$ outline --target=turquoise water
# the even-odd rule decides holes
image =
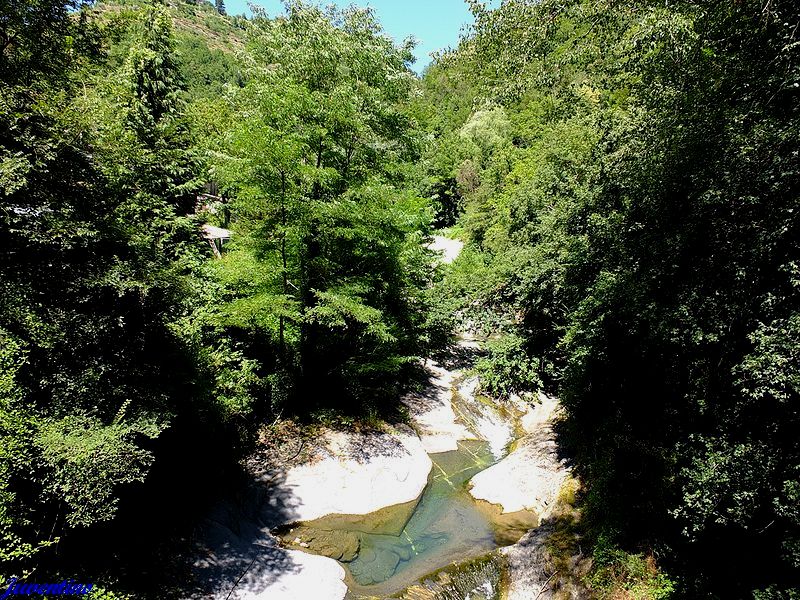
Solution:
[[[480,555],[495,548],[495,533],[486,510],[482,511],[467,491],[467,483],[475,474],[491,465],[494,461],[487,444],[480,441],[461,441],[456,451],[432,454],[433,467],[428,484],[416,505],[397,507],[397,517],[387,516],[387,510],[357,517],[346,518],[336,515],[303,524],[303,530],[317,536],[324,534],[327,540],[341,540],[356,533],[360,541],[359,553],[353,561],[342,563],[350,575],[349,587],[355,593],[386,594],[401,590],[427,574],[457,561]]]
[[[495,547],[493,530],[485,514],[481,513],[466,491],[466,483],[474,475],[491,464],[493,460],[487,444],[478,442],[459,442],[459,450],[430,455],[434,464],[431,479],[411,517],[398,535],[382,535],[366,533],[361,534],[361,549],[357,558],[347,566],[356,583],[363,586],[384,582],[394,576],[414,567],[424,567],[420,575],[449,564],[454,556],[468,555]]]

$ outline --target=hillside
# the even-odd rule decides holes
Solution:
[[[218,97],[226,84],[238,86],[243,82],[237,56],[244,51],[247,19],[243,16],[220,15],[212,4],[201,0],[196,3],[177,0],[169,0],[164,4],[173,23],[177,54],[181,67],[181,73],[190,98],[205,97],[211,98]],[[102,0],[93,5],[92,11],[108,30],[109,55],[113,63],[120,64],[126,55],[149,3],[145,0]]]

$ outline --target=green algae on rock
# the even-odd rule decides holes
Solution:
[[[302,524],[284,531],[280,538],[286,547],[307,550],[312,553],[331,558],[345,563],[354,560],[358,554],[360,546],[360,538],[356,533],[348,531],[337,531],[316,529]]]

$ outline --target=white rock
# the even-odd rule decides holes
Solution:
[[[509,455],[494,465],[472,477],[470,493],[473,497],[502,506],[503,512],[513,512],[525,509],[535,510],[542,519],[546,515],[549,507],[553,506],[563,483],[568,475],[568,471],[558,458],[555,438],[551,426],[558,404],[557,399],[542,395],[542,403],[534,407],[527,423],[530,432],[518,442],[518,447]]]
[[[507,581],[506,600],[530,600],[534,598],[541,600],[550,600],[555,597],[549,584],[552,580],[552,569],[548,556],[546,544],[548,537],[552,532],[552,527],[545,525],[527,533],[518,543],[501,549],[500,553],[506,557]]]
[[[190,596],[191,600],[257,600],[305,600],[310,598],[325,600],[342,600],[348,591],[344,581],[345,571],[337,561],[325,557],[307,554],[300,551],[281,548],[276,539],[259,521],[239,514],[228,505],[215,510],[214,519],[207,522],[205,547],[195,561],[195,575],[207,591]]]
[[[240,590],[238,586],[231,598],[239,600],[343,600],[348,591],[344,582],[345,572],[341,565],[333,559],[293,550],[285,550],[289,565],[285,568],[275,573],[274,577],[261,579],[263,585],[249,585]]]
[[[427,246],[432,250],[443,253],[442,254],[441,262],[448,264],[453,262],[460,253],[464,245],[461,241],[452,239],[436,235],[438,236],[433,236],[433,241]]]
[[[474,338],[471,334],[466,333],[462,333],[460,338],[457,342],[457,346],[467,349],[472,350],[479,350],[481,347],[481,343]]]
[[[420,495],[427,483],[432,463],[420,439],[406,427],[389,433],[370,433],[364,434],[332,432],[327,435],[328,446],[331,456],[313,463],[301,465],[290,469],[275,490],[283,499],[280,508],[283,522],[312,520],[330,514],[367,514],[382,508],[412,501]]]
[[[412,394],[403,399],[403,403],[407,406],[424,449],[429,453],[435,453],[456,450],[458,440],[475,439],[477,437],[463,425],[457,422],[456,414],[452,406],[453,381],[457,373],[446,369],[431,361],[427,363],[426,367],[430,374],[431,384],[421,393]]]
[[[476,420],[476,426],[479,436],[488,442],[492,455],[497,459],[502,458],[508,445],[511,441],[514,434],[512,428],[508,423],[492,413],[486,413]]]
[[[479,381],[477,376],[466,378],[459,387],[458,392],[465,404],[471,404],[478,416],[474,418],[473,427],[478,438],[485,440],[489,443],[490,450],[496,459],[503,458],[506,448],[513,438],[513,423],[499,413],[497,408],[483,404],[474,397]]]

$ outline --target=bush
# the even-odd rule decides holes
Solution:
[[[476,369],[479,374],[482,390],[489,395],[497,397],[534,391],[543,387],[538,372],[540,361],[528,355],[523,338],[515,334],[507,334],[500,338],[489,342],[487,347],[488,355],[477,363]]]
[[[671,597],[677,584],[664,573],[659,571],[652,555],[628,553],[612,543],[607,535],[602,534],[598,537],[593,554],[594,566],[585,581],[600,599],[620,597],[621,591],[626,598],[633,598],[639,600],[665,600]]]

